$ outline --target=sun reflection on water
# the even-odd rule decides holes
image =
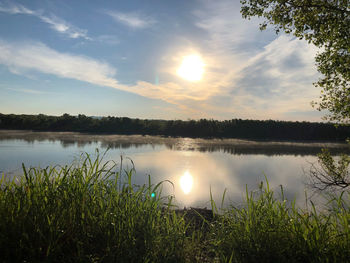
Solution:
[[[181,175],[180,181],[180,185],[182,190],[185,194],[189,194],[191,192],[193,185],[193,178],[191,174],[187,171],[186,171],[182,177]]]

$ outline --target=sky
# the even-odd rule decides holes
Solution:
[[[264,31],[259,31],[259,23],[263,22],[257,18],[246,20],[241,17],[239,0],[176,0],[133,0],[123,1],[61,0],[57,1],[43,0],[20,1],[0,0],[0,113],[61,115],[67,113],[72,115],[83,114],[90,116],[121,116],[146,119],[198,119],[202,118],[223,120],[236,118],[249,119],[267,119],[301,121],[320,121],[324,114],[311,106],[311,102],[319,100],[320,90],[312,85],[320,76],[316,69],[314,58],[318,50],[313,45],[285,34],[276,34],[272,28]]]

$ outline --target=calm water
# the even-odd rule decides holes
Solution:
[[[179,205],[183,206],[210,207],[210,188],[216,201],[220,204],[223,191],[227,189],[225,204],[240,204],[245,193],[246,185],[250,191],[257,189],[259,184],[267,178],[272,188],[278,190],[280,185],[283,185],[286,196],[290,199],[296,198],[297,203],[303,207],[305,200],[305,190],[309,191],[305,184],[308,180],[306,173],[310,168],[310,163],[317,163],[316,155],[324,145],[330,147],[334,153],[348,152],[347,146],[339,144],[317,144],[253,142],[237,140],[211,140],[180,138],[167,138],[144,136],[116,136],[82,135],[74,133],[43,133],[4,131],[0,131],[0,171],[11,176],[21,174],[21,165],[45,167],[49,165],[68,164],[79,159],[80,154],[84,152],[93,154],[97,148],[102,152],[109,148],[105,160],[114,160],[119,163],[122,155],[124,159],[124,167],[132,167],[131,163],[125,157],[131,158],[135,164],[136,172],[134,179],[135,184],[142,184],[148,181],[149,174],[153,184],[165,180],[170,180],[174,185],[174,189],[168,182],[163,185],[163,194],[174,194]]]

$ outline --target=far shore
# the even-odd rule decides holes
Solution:
[[[87,144],[100,142],[103,148],[128,148],[132,146],[151,145],[163,145],[173,150],[179,150],[186,151],[191,150],[208,152],[217,151],[223,151],[235,154],[265,154],[269,155],[278,154],[296,154],[305,155],[310,154],[314,155],[320,152],[324,148],[328,148],[333,154],[346,153],[350,153],[350,144],[343,142],[315,141],[266,141],[256,140],[211,138],[211,139],[198,138],[154,136],[146,135],[127,135],[97,134],[73,132],[49,132],[26,130],[0,130],[0,140],[23,140],[28,142],[41,141],[58,141],[65,145],[75,144],[76,143],[80,146]]]

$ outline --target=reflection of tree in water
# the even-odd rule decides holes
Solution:
[[[210,140],[204,143],[203,144],[203,139],[197,143],[193,143],[192,145],[187,145],[187,147],[183,147],[182,145],[168,145],[168,148],[172,150],[198,151],[201,152],[222,152],[231,154],[236,155],[245,155],[258,154],[270,156],[277,155],[292,155],[297,156],[316,155],[320,153],[325,146],[320,144],[304,143],[278,143],[272,142],[256,143],[236,143],[238,144],[231,143],[225,144],[225,140],[222,140],[221,144],[210,143]],[[343,153],[350,153],[350,148],[347,144],[342,145],[338,144],[329,144],[328,146],[331,153],[337,155]]]
[[[187,151],[214,152],[221,152],[238,155],[260,154],[269,156],[276,155],[315,155],[321,152],[322,148],[327,147],[332,154],[350,153],[350,148],[347,144],[321,143],[304,143],[282,142],[268,142],[250,141],[226,139],[193,139],[189,138],[133,135],[103,135],[85,134],[66,132],[41,132],[19,131],[8,131],[6,132],[0,131],[0,140],[22,140],[33,145],[36,142],[60,142],[63,148],[72,147],[83,147],[94,144],[101,144],[98,146],[102,148],[119,149],[139,148],[147,145],[158,146],[165,146],[168,150]]]
[[[103,148],[118,149],[122,149],[137,148],[141,147],[145,145],[149,145],[146,143],[140,143],[122,142],[101,142],[101,147]]]
[[[231,154],[238,155],[260,154],[269,156],[278,155],[292,155],[297,156],[316,155],[321,152],[322,147],[285,146],[266,145],[257,147],[247,146],[242,145],[238,146],[221,146],[213,145],[211,146],[199,147],[197,150],[201,152],[218,152],[218,151]],[[330,151],[334,154],[338,154],[348,152],[350,152],[350,148],[332,148]]]
[[[78,148],[82,148],[93,143],[97,143],[99,141],[83,141],[69,140],[64,139],[62,140],[54,140],[60,142],[63,148],[65,148],[77,146]]]
[[[75,141],[69,140],[61,140],[60,142],[63,148],[67,148],[75,145],[76,143]]]

